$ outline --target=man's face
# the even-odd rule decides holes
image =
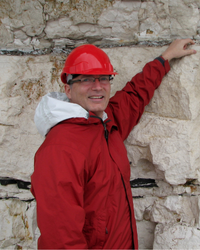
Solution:
[[[96,81],[87,83],[84,81],[82,82],[78,81],[69,86],[67,83],[65,86],[65,92],[70,101],[70,102],[78,104],[88,111],[92,112],[99,117],[103,118],[103,112],[106,108],[108,104],[110,96],[110,92],[111,88],[110,83],[109,81],[106,85],[103,81],[101,82],[97,79],[94,80]],[[103,76],[95,75],[81,75],[73,79],[73,81],[76,80],[82,79],[82,80],[87,78],[88,79],[91,77],[97,78]],[[109,76],[104,76],[107,77]]]

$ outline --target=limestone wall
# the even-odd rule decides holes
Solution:
[[[108,54],[115,69],[118,73],[112,86],[112,95],[124,86],[127,81],[135,74],[142,70],[145,63],[160,55],[173,39],[189,37],[195,39],[197,54],[170,62],[171,70],[165,78],[144,113],[139,124],[134,128],[125,143],[127,148],[131,169],[131,183],[139,236],[139,249],[200,249],[200,243],[200,127],[200,34],[200,0],[99,0],[0,0],[0,159],[0,249],[35,249],[39,232],[36,224],[35,201],[30,192],[30,176],[33,170],[33,160],[35,152],[43,140],[36,130],[33,119],[35,109],[42,96],[51,91],[64,91],[59,76],[67,55],[73,48],[81,44],[91,43],[101,47]]]

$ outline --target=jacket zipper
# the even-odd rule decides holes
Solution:
[[[96,118],[100,119],[102,124],[104,128],[104,136],[106,140],[107,143],[108,141],[108,131],[106,127],[106,123],[112,120],[107,120],[105,123],[100,117],[96,116],[92,116],[92,115],[89,117]]]
[[[102,121],[104,129],[104,135],[107,142],[108,142],[108,131],[106,127],[106,124]]]

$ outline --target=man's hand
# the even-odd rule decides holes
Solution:
[[[162,56],[164,59],[169,61],[174,58],[179,58],[188,55],[195,54],[197,50],[189,49],[188,48],[189,45],[193,45],[196,43],[192,40],[190,39],[177,39],[173,41],[169,46],[162,54]]]

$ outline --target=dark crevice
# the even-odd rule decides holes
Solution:
[[[132,196],[132,198],[136,199],[140,199],[145,197],[143,196]]]
[[[65,47],[61,46],[53,46],[49,48],[41,49],[34,49],[25,51],[20,49],[15,49],[11,50],[7,49],[1,49],[0,47],[0,55],[22,56],[25,55],[38,55],[57,54],[61,54],[63,53],[68,55],[71,51],[73,49],[76,47],[76,44],[72,45],[66,45]],[[129,41],[122,43],[107,43],[102,41],[99,45],[92,42],[91,43],[91,44],[95,44],[98,47],[102,48],[127,47],[144,46],[155,47],[159,47],[170,44],[173,41],[171,40],[164,40],[160,41],[140,41],[142,42],[134,41]]]
[[[158,187],[154,179],[147,179],[143,178],[139,178],[137,179],[131,180],[130,182],[131,188],[149,188]]]
[[[31,186],[31,182],[29,182],[21,180],[11,178],[7,177],[0,177],[0,184],[3,186],[12,185],[10,184],[15,184],[17,185],[19,189],[24,189],[29,190]]]
[[[19,200],[23,202],[31,202],[35,200],[35,198],[27,199],[19,199],[18,197],[8,196],[6,197],[0,197],[0,200],[8,200],[12,199],[15,200]]]

